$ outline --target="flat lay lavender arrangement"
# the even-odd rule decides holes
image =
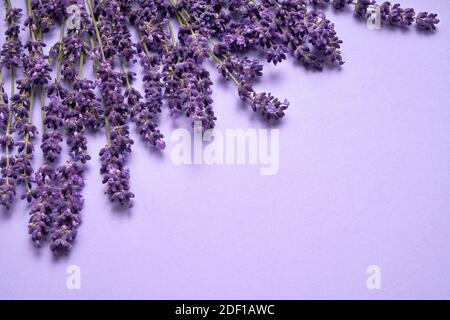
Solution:
[[[29,202],[29,234],[36,247],[48,243],[55,255],[67,253],[73,246],[82,220],[84,173],[92,158],[99,157],[101,162],[100,173],[106,195],[115,205],[131,207],[134,200],[127,160],[133,146],[130,130],[136,130],[148,147],[164,152],[166,145],[164,134],[159,128],[159,114],[166,108],[173,117],[186,117],[193,126],[200,124],[203,131],[213,129],[220,120],[215,116],[212,92],[214,85],[205,66],[206,62],[215,64],[218,74],[233,85],[235,93],[248,108],[270,124],[276,124],[293,108],[302,108],[288,103],[287,97],[276,97],[267,89],[261,92],[253,86],[258,81],[264,86],[263,70],[266,63],[277,65],[289,58],[308,69],[325,72],[330,68],[345,68],[345,50],[332,21],[328,20],[323,9],[328,7],[350,12],[364,23],[369,18],[378,14],[382,24],[400,28],[417,28],[422,32],[434,33],[439,22],[437,14],[405,7],[387,1],[378,3],[372,0],[89,0],[26,0],[26,13],[14,6],[15,1],[5,0],[4,35],[0,64],[0,139],[2,148],[1,169],[0,203],[6,210],[21,198]],[[105,136],[105,144],[99,154],[88,153],[88,136],[93,131]],[[56,43],[44,42],[44,34],[57,29],[61,39]],[[7,74],[11,82],[11,92],[6,92],[2,76]],[[67,146],[69,160],[61,164],[62,152],[64,142]],[[32,112],[41,112],[42,123],[32,123]],[[93,65],[94,78],[85,77],[85,68]],[[37,152],[42,152],[44,161],[40,164],[33,160]],[[134,82],[139,78],[144,84],[144,90],[135,89]],[[139,41],[133,41],[132,32],[139,34]],[[137,64],[142,72],[129,71]]]

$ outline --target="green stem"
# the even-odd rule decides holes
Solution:
[[[15,68],[13,66],[11,69],[11,98],[14,96],[15,92],[15,75],[14,77],[15,72]],[[10,136],[10,132],[12,119],[12,111],[10,107],[8,109],[8,119],[6,131],[6,137],[8,137]],[[10,157],[9,152],[9,147],[7,144],[6,149],[6,156],[7,164],[9,167],[9,161]],[[1,78],[0,81],[1,83]]]
[[[60,36],[59,49],[57,61],[57,71],[56,82],[60,82],[61,76],[61,68],[63,52],[64,47],[63,44],[65,28],[65,20],[64,18],[62,19]]]
[[[41,112],[42,130],[42,135],[46,134],[45,133],[45,87],[43,86],[41,86],[40,96],[41,108]]]
[[[103,61],[106,61],[100,34],[97,24],[97,22],[94,15],[91,4],[89,0],[85,0],[86,5],[87,4],[91,17],[92,22],[94,27],[98,43],[100,48],[101,54]],[[110,130],[110,126],[108,118],[106,114],[105,114],[104,118],[105,122],[105,128],[107,139],[107,143],[110,147],[111,143]],[[90,37],[90,41],[92,48],[95,48],[94,41],[92,37]],[[98,61],[94,61],[94,71],[95,73],[98,66]],[[102,106],[104,111],[106,111],[106,108],[105,103],[103,97],[102,100]]]
[[[188,25],[187,18],[180,12],[176,8],[176,7],[175,3],[171,0],[170,1],[175,10],[176,15],[178,21],[181,26],[186,25]],[[228,70],[227,69],[227,73],[230,78],[238,87],[242,85],[241,84],[234,74],[233,74]],[[223,65],[224,62],[215,54],[210,50],[209,49],[209,54],[219,65]],[[193,35],[195,35],[195,34],[192,30]]]
[[[7,127],[5,136],[9,139],[10,133],[9,135],[10,130],[11,116],[11,109],[8,105],[8,116]],[[11,70],[11,96],[15,95],[14,94],[14,67],[12,67]],[[5,150],[6,165],[9,167],[10,161],[9,149],[9,145],[6,145]],[[5,94],[2,86],[2,89],[0,93],[0,103],[4,103],[3,100],[3,95]],[[0,70],[0,85],[3,85],[3,79],[1,69]],[[8,186],[9,184],[9,178],[10,177],[6,176],[5,181]]]
[[[172,40],[173,45],[176,45],[176,40],[173,28],[171,23],[169,19],[168,24],[168,26],[170,34],[171,42]]]
[[[101,51],[102,58],[105,62],[106,58],[105,57],[101,39],[100,34],[98,27],[97,22],[93,13],[93,11],[90,3],[89,0],[87,0],[85,1],[88,7],[91,17],[95,31],[98,43]]]
[[[30,98],[29,114],[28,119],[28,123],[31,124],[32,122],[32,115],[34,102],[35,88],[33,87],[31,91]]]
[[[112,145],[110,131],[110,127],[109,120],[106,114],[104,116],[105,124],[105,128],[107,140],[107,145],[110,146]],[[106,105],[103,98],[101,99],[102,103],[102,106],[104,111],[106,111]]]
[[[123,58],[120,59],[121,65],[122,70],[125,75],[125,78],[127,86],[130,90],[131,86],[131,84],[129,79],[128,72],[125,61]]]
[[[28,16],[31,16],[31,12],[32,12],[31,8],[31,4],[30,0],[26,0],[26,8]],[[30,35],[30,36],[34,42],[35,39],[36,41],[34,33],[32,30],[31,25],[29,29]]]
[[[80,57],[80,61],[79,74],[78,78],[81,80],[83,77],[83,70],[84,58],[84,54],[85,53],[81,52]]]

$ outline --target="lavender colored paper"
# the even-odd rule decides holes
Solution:
[[[449,202],[450,178],[450,93],[448,89],[450,62],[450,3],[443,0],[403,0],[401,4],[439,13],[441,21],[435,34],[388,28],[371,31],[349,12],[327,11],[344,43],[343,52],[346,65],[322,72],[308,71],[291,60],[276,67],[265,65],[265,80],[257,85],[258,89],[269,89],[278,96],[289,98],[291,105],[280,126],[280,170],[276,176],[261,176],[257,166],[178,166],[172,163],[170,133],[185,122],[171,120],[166,111],[161,120],[161,131],[166,134],[167,150],[164,154],[149,151],[133,129],[132,136],[136,142],[129,164],[132,173],[131,182],[136,198],[133,210],[120,211],[113,209],[103,191],[99,169],[98,151],[106,144],[104,134],[89,136],[89,151],[93,158],[88,166],[83,221],[74,249],[67,258],[54,259],[47,248],[35,250],[27,234],[29,206],[18,200],[10,212],[0,212],[0,299],[38,298],[79,299],[123,298],[152,299],[308,299],[317,298],[348,299],[450,298],[450,206]],[[240,102],[231,83],[224,83],[217,73],[212,73],[217,128],[266,128],[266,124]],[[368,290],[366,268],[375,264],[381,268],[382,286],[380,290]],[[81,290],[68,290],[66,269],[71,265],[78,265],[81,271]],[[58,29],[47,38],[48,44],[58,40]],[[41,161],[41,151],[36,148],[35,169]],[[40,124],[40,113],[34,110],[35,123]]]

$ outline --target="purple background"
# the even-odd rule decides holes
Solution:
[[[83,223],[74,249],[70,257],[54,260],[47,246],[37,251],[27,235],[28,206],[19,200],[10,213],[0,212],[0,298],[53,298],[68,299],[95,298],[204,299],[247,299],[360,298],[364,299],[433,298],[450,298],[450,202],[450,108],[449,104],[450,34],[450,2],[443,0],[403,0],[402,5],[438,12],[442,21],[438,33],[428,35],[415,31],[384,28],[380,31],[370,31],[349,12],[327,11],[344,43],[345,66],[320,73],[305,70],[290,60],[278,67],[266,67],[264,81],[258,84],[259,89],[270,90],[278,97],[288,98],[292,105],[280,127],[280,170],[277,176],[260,176],[257,166],[176,166],[170,160],[170,133],[177,125],[164,114],[161,127],[167,138],[168,148],[164,156],[148,151],[134,132],[136,143],[129,165],[132,170],[132,186],[136,196],[135,207],[129,212],[114,211],[103,193],[97,155],[106,140],[102,134],[89,137],[89,147],[93,160],[88,166]],[[232,83],[223,84],[211,65],[218,128],[265,128],[265,124],[240,104]],[[382,272],[382,289],[371,291],[366,288],[366,267],[373,264],[379,265]],[[71,263],[81,267],[82,287],[79,291],[66,289],[66,269]],[[60,31],[56,30],[47,39],[56,40]],[[40,124],[39,111],[35,110],[35,122]],[[35,167],[41,162],[39,147]],[[3,72],[5,82],[9,81],[8,75]]]

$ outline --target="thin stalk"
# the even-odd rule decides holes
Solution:
[[[176,7],[175,3],[171,0],[170,1],[175,10],[176,15],[179,23],[182,26],[188,25],[187,19]],[[240,88],[241,84],[234,74],[232,74],[227,68],[227,73],[231,80]],[[208,50],[209,54],[219,65],[223,65],[224,62],[215,54],[210,50]],[[192,34],[195,35],[195,34],[192,30]]]
[[[28,124],[32,124],[32,118],[34,102],[35,90],[35,86],[32,86],[30,96],[29,108],[28,113]],[[22,175],[24,176],[24,183],[28,193],[32,191],[29,185],[29,177],[27,176],[25,170]],[[30,138],[28,133],[27,133],[24,138],[24,144],[25,142],[24,151],[25,155],[28,155],[27,149],[30,142]],[[26,0],[26,4],[27,14],[30,18],[32,14],[31,4],[30,0]],[[30,34],[30,36],[34,42],[36,40],[36,36],[30,24],[29,30]],[[41,30],[39,33],[42,34]]]
[[[29,110],[28,123],[31,124],[32,124],[32,116],[34,101],[35,89],[36,88],[32,87],[30,97],[30,103]],[[24,177],[25,186],[27,190],[27,192],[31,192],[32,191],[30,187],[29,186],[29,179],[24,170],[24,173],[22,174]],[[24,144],[25,142],[24,150],[26,156],[27,154],[27,148],[30,142],[28,133],[27,133],[24,138]]]
[[[131,86],[131,84],[129,79],[128,72],[125,61],[123,58],[120,59],[121,65],[122,70],[125,75],[125,78],[127,86],[130,90]]]
[[[95,73],[97,72],[98,66],[98,59],[94,59],[94,64],[93,68]],[[89,37],[91,47],[94,51],[95,48],[95,45],[93,37]]]
[[[41,87],[40,94],[41,112],[42,130],[42,135],[46,134],[45,133],[45,88],[43,84]]]
[[[105,112],[104,120],[105,124],[105,128],[107,140],[107,143],[110,147],[111,143],[110,130],[110,126],[108,118]],[[96,57],[94,60],[94,64],[93,69],[95,73],[97,72],[98,64],[98,60]],[[90,43],[93,50],[95,48],[95,44],[93,39],[94,38],[90,37]],[[102,98],[102,106],[104,111],[106,111],[106,106],[103,97]]]
[[[95,31],[96,37],[97,37],[97,41],[99,45],[101,52],[102,58],[105,62],[106,58],[105,57],[101,39],[100,34],[98,27],[97,22],[93,13],[93,11],[90,3],[89,0],[87,0],[85,1],[88,7],[91,17]],[[28,1],[30,0],[26,0]]]
[[[61,76],[61,68],[63,52],[64,47],[63,44],[65,29],[65,20],[63,17],[61,25],[60,40],[59,50],[58,54],[57,63],[57,71],[56,82],[60,82]]]
[[[86,5],[87,4],[91,17],[92,22],[95,30],[95,32],[101,53],[102,59],[104,61],[106,61],[100,34],[94,14],[90,3],[89,0],[85,0]],[[106,114],[106,112],[104,117],[105,121],[105,128],[107,139],[107,143],[110,147],[111,143],[110,130],[110,126],[108,118]],[[94,41],[92,37],[90,37],[90,42],[93,49],[95,48]],[[98,61],[94,61],[94,71],[96,72],[97,67],[98,65]],[[105,112],[106,108],[105,103],[103,97],[102,100],[102,105]]]
[[[84,54],[82,51],[80,55],[80,58],[79,65],[80,63],[79,72],[78,78],[81,80],[83,77],[83,70],[84,58]]]
[[[176,40],[173,28],[171,23],[169,19],[168,24],[168,26],[170,34],[170,36],[171,40],[174,45],[176,44]]]
[[[9,105],[8,108],[8,119],[6,131],[6,137],[8,138],[10,137],[10,133],[12,118],[12,111]],[[13,97],[15,93],[15,79],[14,81],[15,68],[11,66],[11,97]],[[5,155],[6,159],[7,166],[9,167],[10,163],[10,154],[9,145],[6,145]],[[6,181],[6,183],[9,184],[9,179],[7,176]],[[0,82],[2,82],[1,75],[0,73]]]
[[[31,8],[31,4],[30,0],[26,0],[26,8],[28,16],[30,16],[32,11]],[[35,37],[35,35],[31,27],[31,25],[29,29],[30,35],[30,36],[34,42],[36,40]]]

